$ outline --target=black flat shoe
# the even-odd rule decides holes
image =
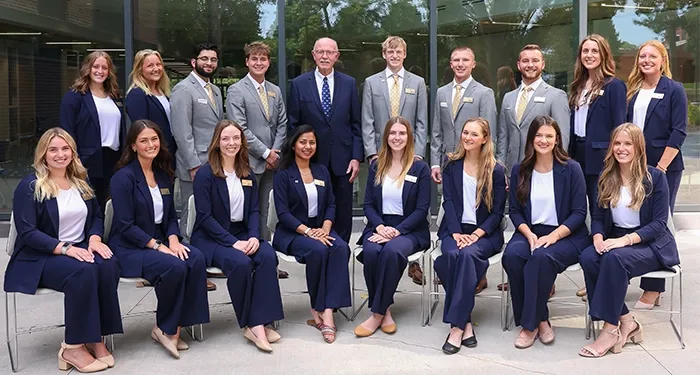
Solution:
[[[469,348],[473,348],[477,346],[477,340],[476,336],[475,331],[473,331],[473,335],[462,340],[461,345],[466,347]]]
[[[449,333],[444,344],[442,347],[442,351],[446,354],[450,355],[458,353],[461,347],[452,345],[449,341],[448,342],[450,336]]]

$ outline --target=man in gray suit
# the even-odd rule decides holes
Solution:
[[[447,153],[454,152],[461,139],[462,128],[469,118],[481,117],[489,121],[492,137],[495,133],[497,112],[493,90],[476,81],[472,76],[472,71],[476,64],[474,53],[469,47],[456,47],[452,52],[450,60],[450,66],[454,74],[453,81],[439,88],[436,95],[431,136],[431,177],[437,184],[441,184],[441,168],[444,164]]]
[[[266,226],[269,202],[268,198],[273,186],[273,179],[274,171],[279,159],[279,153],[286,136],[287,119],[285,105],[279,87],[265,80],[265,75],[270,65],[270,47],[261,41],[245,45],[244,50],[246,57],[245,61],[249,71],[245,77],[229,87],[226,101],[227,117],[242,127],[248,144],[250,165],[254,172],[258,183],[260,208],[260,228],[263,239],[270,241],[271,236]]]
[[[216,124],[223,119],[223,109],[222,96],[219,88],[210,81],[218,68],[218,47],[210,43],[205,43],[197,46],[194,56],[190,62],[194,70],[173,88],[171,98],[171,126],[173,135],[178,148],[176,152],[176,176],[180,182],[180,206],[182,210],[180,228],[182,235],[186,233],[188,209],[187,204],[189,198],[193,193],[193,187],[192,182],[199,167],[208,161],[207,151],[211,141]]]
[[[399,36],[389,36],[382,44],[382,55],[386,62],[386,69],[367,78],[363,85],[362,113],[361,117],[363,142],[365,154],[369,160],[375,159],[381,146],[381,142],[385,126],[391,117],[400,116],[406,118],[413,127],[415,146],[415,155],[420,158],[424,157],[427,140],[428,125],[427,120],[427,92],[425,82],[423,78],[405,70],[403,64],[406,55],[407,47],[406,42]]]
[[[570,126],[570,111],[566,92],[546,84],[541,77],[545,62],[542,51],[538,45],[528,44],[521,50],[517,64],[518,69],[522,75],[522,83],[520,87],[505,94],[502,105],[498,123],[497,146],[497,159],[504,163],[509,173],[513,165],[523,160],[526,143],[526,139],[529,127],[535,117],[543,115],[552,117],[557,123],[561,130],[564,150],[568,150]]]

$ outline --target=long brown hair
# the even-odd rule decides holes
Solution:
[[[79,76],[75,81],[71,88],[76,91],[85,94],[89,88],[90,80],[90,75],[92,67],[97,59],[101,57],[105,59],[107,64],[109,73],[103,84],[105,93],[110,97],[115,100],[119,98],[119,90],[116,73],[116,69],[110,56],[107,52],[100,50],[96,50],[85,57],[79,71]]]
[[[157,124],[149,120],[135,120],[128,129],[121,157],[116,166],[116,170],[122,168],[138,158],[137,153],[133,147],[142,131],[146,129],[153,129],[158,136],[160,145],[158,153],[153,161],[153,169],[159,169],[163,171],[172,179],[174,175],[172,167],[172,156],[167,148],[167,144],[164,139],[162,132]]]
[[[552,117],[546,116],[537,116],[530,125],[527,136],[524,158],[520,165],[516,194],[518,201],[524,205],[529,197],[530,193],[532,173],[537,159],[537,155],[534,149],[534,141],[537,133],[542,126],[549,126],[555,129],[556,135],[556,143],[553,148],[553,155],[554,161],[564,165],[570,159],[562,145],[561,129],[557,123]]]
[[[637,52],[632,70],[628,78],[627,91],[627,102],[629,102],[636,93],[641,89],[644,78],[644,75],[639,68],[639,56],[643,48],[647,46],[652,46],[660,53],[663,60],[661,67],[661,75],[672,79],[672,74],[670,68],[669,55],[664,45],[659,40],[650,40],[640,46]]]
[[[598,187],[599,191],[598,200],[598,205],[603,208],[616,207],[620,198],[620,190],[623,185],[619,164],[614,156],[613,146],[616,139],[622,132],[626,132],[632,141],[635,154],[630,167],[631,180],[630,181],[630,188],[632,200],[629,207],[636,211],[640,209],[647,194],[647,191],[651,191],[651,187],[652,179],[647,167],[647,157],[645,151],[645,142],[643,131],[636,125],[632,123],[624,123],[615,128],[612,133],[610,145],[604,159],[604,165],[598,181]]]
[[[401,124],[406,128],[407,134],[407,142],[403,153],[401,162],[403,169],[396,183],[401,186],[414,160],[414,138],[412,129],[408,120],[400,116],[396,116],[389,119],[385,126],[382,138],[382,142],[380,150],[378,154],[377,163],[377,171],[374,183],[376,187],[381,184],[388,173],[392,163],[392,156],[391,149],[388,144],[389,135],[391,128],[394,124]]]
[[[569,106],[576,109],[579,108],[580,97],[584,89],[589,78],[589,71],[583,64],[581,60],[582,49],[585,42],[590,41],[595,42],[598,46],[601,61],[598,67],[594,70],[591,88],[587,95],[588,102],[591,102],[598,96],[599,92],[606,83],[607,79],[615,75],[615,63],[612,57],[611,48],[607,40],[599,34],[591,34],[581,41],[579,45],[574,70],[574,78],[570,87]]]
[[[221,135],[224,129],[230,126],[234,127],[240,131],[241,139],[241,143],[240,148],[234,159],[234,170],[237,177],[248,177],[250,173],[249,154],[247,140],[242,127],[233,121],[224,119],[217,123],[208,150],[208,161],[211,167],[213,174],[218,177],[225,178],[223,163],[223,155],[220,150],[219,144]]]
[[[478,207],[483,200],[489,212],[491,211],[493,204],[493,173],[496,163],[493,144],[488,121],[480,117],[476,117],[467,119],[462,128],[462,133],[467,124],[472,123],[479,125],[481,134],[484,138],[485,142],[481,147],[478,158],[477,173],[477,178],[476,207]],[[461,138],[457,145],[455,152],[447,154],[450,161],[456,161],[465,158],[466,152]]]

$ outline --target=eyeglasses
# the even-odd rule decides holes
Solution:
[[[210,63],[215,64],[218,62],[218,58],[210,58],[206,56],[201,56],[203,57],[199,57],[196,59],[204,63]]]
[[[332,56],[338,53],[338,51],[336,50],[313,50],[312,52],[317,55],[322,56],[326,55],[331,56]]]

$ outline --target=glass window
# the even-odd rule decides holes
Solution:
[[[59,111],[61,99],[77,77],[79,67],[87,53],[95,49],[103,49],[109,52],[116,65],[120,87],[124,88],[124,53],[123,0],[30,0],[26,1],[0,1],[0,180],[0,212],[8,212],[12,207],[12,197],[15,187],[22,178],[33,171],[31,165],[37,141],[46,129],[59,125]]]
[[[617,65],[617,77],[626,81],[635,63],[635,58],[638,47],[646,41],[654,39],[661,41],[669,52],[672,78],[682,83],[686,90],[689,102],[688,125],[687,137],[682,147],[685,168],[676,202],[676,210],[699,210],[700,205],[700,79],[697,64],[700,53],[697,40],[700,35],[700,1],[670,1],[619,0],[615,1],[588,1],[588,32],[601,34],[610,42]]]

